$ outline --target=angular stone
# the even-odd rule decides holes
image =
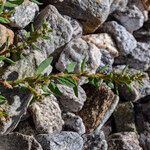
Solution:
[[[86,94],[84,90],[83,90],[81,86],[78,86],[78,97],[76,97],[76,95],[74,93],[73,89],[67,86],[59,84],[57,84],[58,87],[62,94],[63,95],[59,97],[59,100],[62,106],[62,108],[64,111],[77,112],[81,110],[83,106],[85,101],[86,101]]]
[[[51,30],[52,28],[52,33],[49,33],[46,35],[50,37],[49,41],[42,38],[39,39],[38,42],[42,50],[43,51],[47,52],[48,56],[49,55],[57,49],[61,47],[70,41],[72,37],[74,30],[71,24],[64,18],[63,17],[57,10],[54,6],[50,5],[47,6],[47,7],[42,10],[35,20],[34,24],[36,29],[39,30],[43,29],[42,28],[42,25],[45,20],[48,24],[48,26]]]
[[[23,87],[21,88],[16,87],[12,89],[8,89],[0,88],[0,91],[1,95],[5,96],[7,100],[8,101],[4,104],[0,106],[2,107],[0,109],[4,110],[7,114],[8,116],[7,118],[1,117],[0,120],[0,134],[7,134],[15,129],[19,122],[20,122],[21,118],[26,112],[29,105],[32,99],[32,95],[28,89]]]
[[[102,33],[98,34],[93,34],[82,36],[82,40],[83,39],[89,43],[93,43],[94,44],[100,49],[106,49],[109,53],[110,51],[110,53],[113,57],[117,57],[119,55],[118,53],[118,49],[117,51],[116,45],[110,35],[106,33]]]
[[[127,102],[119,104],[118,105],[116,109],[113,114],[115,122],[115,125],[117,132],[136,132],[135,120],[134,115],[134,107],[132,103],[130,102]]]
[[[124,11],[128,3],[128,0],[110,0],[111,4],[110,9],[110,13],[117,11]]]
[[[97,128],[99,128],[96,130],[100,130],[104,124],[109,118],[115,109],[118,103],[119,99],[119,97],[114,94],[108,87],[104,86],[105,85],[100,86],[99,90],[96,90],[95,87],[89,85],[85,85],[84,89],[85,89],[87,95],[87,99],[82,110],[77,114],[82,118],[86,128],[86,133],[90,133],[91,132]]]
[[[121,65],[119,64],[125,64],[129,65],[129,67],[139,70],[147,70],[150,66],[150,44],[147,42],[138,42],[137,45],[137,47],[129,53],[130,54],[125,57],[124,56],[120,57],[115,60],[115,64]]]
[[[139,145],[138,137],[136,133],[134,132],[121,132],[119,133],[113,134],[109,137],[108,142],[108,150],[142,150],[142,149]]]
[[[8,44],[7,42],[8,46],[9,46],[13,44],[14,38],[14,32],[11,30],[0,24],[0,53],[1,53],[3,49],[4,52],[6,44],[6,43],[8,39]]]
[[[74,131],[81,135],[85,133],[85,128],[84,124],[82,120],[83,119],[78,116],[72,113],[66,112],[68,113],[64,113],[63,116],[62,116],[65,123],[64,126],[64,130],[70,131]]]
[[[10,25],[13,27],[21,28],[25,28],[28,24],[32,22],[37,14],[38,14],[39,10],[39,8],[37,4],[29,1],[27,0],[25,1],[20,5],[16,7],[15,6],[15,11],[13,15],[12,15],[10,19],[11,21]]]
[[[59,134],[41,134],[36,137],[36,138],[41,145],[42,145],[43,149],[44,150],[83,150],[83,141],[82,137],[78,134],[74,132],[62,132]]]
[[[64,72],[67,66],[67,65],[73,62],[73,61],[78,63],[77,64],[75,68],[74,72],[79,73],[80,71],[81,65],[83,61],[83,60],[86,56],[86,60],[87,62],[85,66],[85,70],[89,72],[90,73],[95,73],[95,72],[99,66],[101,62],[101,53],[99,49],[93,44],[92,43],[88,43],[82,39],[80,38],[76,39],[75,39],[68,43],[62,52],[59,58],[57,64],[56,62],[56,67],[58,70]]]
[[[34,137],[25,135],[18,133],[13,133],[5,135],[0,135],[0,149],[3,150],[34,150],[32,149],[37,150],[43,150],[40,144],[36,141]]]
[[[64,1],[56,0],[46,0],[46,2],[51,4],[55,6],[61,13],[72,17],[73,18],[77,19],[82,23],[83,27],[85,33],[93,33],[107,18],[109,14],[110,8],[110,4],[109,0],[103,0],[99,1],[95,0],[62,0]]]
[[[30,77],[33,76],[36,70],[40,63],[46,59],[47,57],[47,55],[42,51],[33,51],[35,52],[31,52],[23,58],[17,61],[15,65],[10,65],[9,67],[5,68],[5,72],[4,70],[2,77],[0,78],[4,79],[11,80],[21,79],[26,77]],[[51,64],[49,67],[49,70],[45,70],[44,71],[43,73],[47,73],[45,71],[47,71],[48,74],[49,72],[50,73],[52,69]]]
[[[95,131],[92,133],[91,134],[87,134],[83,135],[84,143],[84,150],[107,150],[108,148],[107,141],[105,140],[105,136],[103,132],[104,131],[99,130],[101,131]]]
[[[56,98],[52,95],[46,97],[40,102],[36,102],[32,104],[29,108],[30,111],[32,115],[36,130],[39,131],[37,132],[43,134],[46,133],[56,133],[61,131],[62,129],[63,123],[64,123],[61,116],[61,111],[57,102],[56,103]]]
[[[132,34],[129,33],[124,27],[120,25],[116,22],[115,21],[112,21],[104,23],[102,28],[100,30],[109,34],[113,37],[115,41],[118,48],[119,54],[121,56],[127,56],[125,55],[129,54],[136,48],[137,44],[136,40],[135,39]]]
[[[124,12],[118,12],[113,15],[129,32],[133,33],[133,31],[135,31],[142,27],[144,23],[145,20],[143,19],[145,19],[143,14],[139,9],[139,8],[134,5],[130,7],[129,8],[128,6]]]
[[[62,16],[69,21],[73,28],[73,33],[72,38],[76,38],[81,37],[81,36],[83,32],[82,26],[77,20],[65,15]]]

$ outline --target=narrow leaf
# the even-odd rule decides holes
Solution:
[[[49,86],[48,86],[51,91],[52,92],[56,95],[59,96],[63,95],[62,94],[58,87],[57,86],[54,82],[50,82]]]
[[[45,59],[38,67],[35,74],[38,75],[40,75],[52,62],[53,58],[52,57],[48,57],[50,58]]]
[[[2,17],[0,17],[0,23],[2,23],[6,24],[10,23],[9,19]]]
[[[0,56],[0,60],[6,61],[7,62],[11,64],[17,64],[12,60],[11,59],[4,57],[6,56]]]
[[[43,3],[38,2],[40,1],[34,0],[30,0],[33,2],[37,4],[38,5],[42,5]]]
[[[74,62],[70,63],[69,66],[68,64],[66,69],[68,73],[72,73],[74,70],[77,64],[76,62]]]
[[[6,98],[4,96],[0,95],[0,105],[4,104],[6,102]]]
[[[81,64],[81,70],[80,68],[81,73],[83,73],[85,68],[86,62],[86,58],[85,56]]]

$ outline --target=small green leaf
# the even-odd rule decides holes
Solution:
[[[11,64],[17,64],[12,60],[11,59],[4,57],[6,56],[0,56],[0,60],[6,61],[7,62]]]
[[[121,74],[124,75],[126,74],[128,67],[128,65],[126,65],[122,71]]]
[[[45,59],[38,67],[35,74],[38,75],[40,75],[52,62],[53,58],[52,57],[48,57],[50,58]]]
[[[83,62],[82,60],[80,72],[83,73],[85,68],[86,62],[86,57],[84,57]]]
[[[32,43],[31,46],[36,49],[39,50],[41,50],[41,47],[34,43]]]
[[[4,96],[0,95],[0,105],[4,104],[6,102],[6,98]]]
[[[16,4],[14,4],[10,2],[6,2],[4,5],[4,6],[9,8],[13,8],[19,6]]]
[[[114,84],[112,82],[108,82],[107,85],[109,87],[112,89],[114,89]]]
[[[54,82],[50,82],[49,86],[48,86],[51,91],[52,92],[56,95],[59,96],[63,95],[62,94],[58,87],[57,86]]]
[[[70,63],[69,66],[68,64],[66,69],[68,73],[72,73],[74,70],[77,64],[76,62],[74,62]]]
[[[9,19],[2,17],[0,17],[0,23],[2,23],[6,24],[10,23]]]
[[[78,86],[74,86],[76,87],[73,87],[74,92],[77,98],[78,96]]]
[[[100,74],[101,73],[105,73],[103,72],[107,70],[109,66],[107,65],[104,66],[99,69]]]
[[[58,80],[58,82],[64,85],[71,87],[75,87],[77,85],[76,81],[70,78],[64,77],[60,77],[56,80]]]
[[[38,5],[43,5],[43,3],[41,3],[36,0],[30,0],[33,2],[37,4]]]

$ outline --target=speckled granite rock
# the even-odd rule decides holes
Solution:
[[[18,133],[10,133],[12,134],[4,135],[0,135],[0,149],[3,150],[43,150],[40,144],[36,141],[34,137],[25,135]]]
[[[21,28],[25,28],[28,24],[32,22],[37,14],[38,14],[39,10],[39,8],[37,4],[29,1],[30,0],[27,0],[20,5],[16,7],[15,6],[15,11],[13,15],[12,15],[10,19],[11,21],[10,25],[13,27]]]
[[[129,8],[128,6],[124,12],[118,12],[113,15],[129,32],[133,33],[133,31],[135,31],[142,27],[144,23],[145,19],[144,21],[144,16],[142,12],[139,9],[139,8],[134,5],[130,7]]]
[[[8,133],[13,131],[16,127],[20,121],[22,116],[26,113],[28,107],[32,99],[32,95],[28,89],[23,87],[21,88],[16,87],[12,89],[6,89],[0,88],[0,93],[4,96],[6,97],[7,101],[5,104],[1,105],[0,109],[2,110],[4,109],[7,113],[9,117],[10,118],[6,119],[1,118],[0,125],[0,134],[8,134]]]
[[[118,104],[118,105],[116,109],[113,114],[115,122],[116,130],[118,132],[136,132],[135,120],[134,116],[135,118],[134,114],[135,116],[134,111],[134,107],[132,103],[130,102],[124,102],[126,103],[122,103]]]
[[[62,117],[64,121],[64,130],[70,131],[74,131],[81,135],[85,133],[85,128],[84,124],[82,120],[83,119],[78,116],[72,113],[66,112],[68,113],[63,113]]]
[[[109,137],[108,142],[108,150],[142,150],[142,149],[139,145],[138,137],[136,133],[132,132],[121,132],[119,133],[113,134]]]
[[[78,97],[76,97],[72,88],[64,85],[58,84],[57,85],[62,94],[59,98],[58,98],[62,106],[62,110],[67,111],[73,112],[77,112],[81,110],[83,106],[85,101],[86,101],[86,94],[82,87],[78,86]]]
[[[62,0],[64,1],[56,0],[46,0],[45,2],[49,3],[55,6],[61,13],[72,17],[73,18],[80,20],[80,21],[83,25],[84,32],[87,33],[93,33],[107,18],[109,14],[110,10],[110,4],[109,0],[103,0],[99,1],[93,0],[81,0],[83,1],[78,0],[74,1],[75,0]]]
[[[124,27],[120,25],[116,22],[115,21],[112,21],[104,23],[101,29],[100,30],[101,32],[105,32],[111,35],[114,39],[118,48],[119,54],[121,56],[127,56],[125,55],[129,54],[136,48],[137,44],[136,40],[135,39],[132,34],[129,33]]]
[[[87,99],[82,110],[77,114],[82,118],[86,128],[86,133],[90,133],[97,128],[99,128],[96,130],[100,130],[101,128],[111,115],[116,107],[118,103],[119,99],[119,97],[115,95],[114,94],[109,88],[103,85],[104,86],[100,86],[99,90],[96,90],[93,86],[87,85],[86,84],[84,88],[85,90],[87,95]]]
[[[86,60],[87,62],[85,68],[85,70],[89,72],[90,73],[95,73],[100,64],[101,60],[101,53],[99,49],[95,45],[91,43],[87,43],[87,42],[80,38],[73,40],[66,45],[59,58],[57,64],[56,62],[56,67],[58,70],[63,72],[66,69],[67,65],[74,61],[75,62],[77,62],[77,64],[74,72],[79,73],[80,71],[81,65],[83,61],[83,60],[86,56]]]
[[[49,55],[55,51],[53,50],[55,50],[61,47],[70,41],[72,37],[74,30],[71,24],[64,18],[63,17],[57,10],[54,6],[50,5],[47,6],[47,7],[42,10],[35,20],[34,24],[36,29],[39,30],[41,30],[43,22],[46,21],[48,24],[49,28],[53,29],[52,30],[52,33],[48,33],[48,35],[50,38],[50,40],[45,40],[41,38],[38,41],[38,42],[40,46],[43,51],[47,52],[48,56]]]
[[[87,134],[83,135],[84,143],[84,150],[108,150],[107,140],[106,142],[105,137],[105,136],[103,132],[104,131],[99,130],[101,131],[94,131],[93,133],[89,134]]]
[[[105,33],[102,33],[98,34],[93,34],[82,36],[82,40],[83,39],[88,42],[91,43],[95,44],[99,49],[106,49],[109,53],[110,51],[110,53],[113,57],[117,57],[119,55],[118,51],[116,47],[116,45],[114,41],[109,34]]]
[[[36,130],[39,131],[37,132],[43,134],[46,133],[57,133],[61,131],[64,123],[61,116],[61,111],[57,102],[56,103],[56,98],[52,95],[46,97],[40,102],[36,102],[32,104],[29,108],[30,111],[32,115]]]
[[[83,150],[83,141],[82,137],[78,134],[74,132],[62,132],[59,134],[41,134],[36,137],[36,138],[41,145],[42,145],[43,149],[44,150]]]

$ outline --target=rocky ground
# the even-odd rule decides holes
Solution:
[[[7,120],[2,120],[0,125],[0,150],[143,150],[150,150],[150,51],[150,0],[53,0],[48,0],[40,1],[44,4],[38,6],[36,3],[27,0],[15,8],[15,11],[10,18],[11,21],[9,25],[4,25],[0,24],[0,45],[4,45],[9,37],[9,45],[15,43],[16,34],[19,35],[19,40],[23,41],[32,21],[36,30],[41,30],[42,22],[46,20],[53,33],[49,33],[52,39],[46,40],[39,37],[38,44],[42,50],[38,50],[35,48],[29,47],[25,50],[22,58],[17,61],[15,65],[8,65],[0,60],[0,78],[8,80],[22,79],[33,75],[38,65],[50,55],[54,57],[54,63],[46,71],[46,73],[51,73],[53,65],[55,72],[59,71],[62,72],[66,70],[67,65],[73,61],[78,62],[74,72],[78,74],[83,58],[87,57],[86,71],[93,73],[98,72],[101,67],[108,65],[106,72],[107,74],[113,70],[120,72],[125,65],[129,66],[127,72],[134,73],[140,70],[144,72],[145,76],[142,87],[133,81],[131,91],[125,86],[119,88],[119,97],[102,81],[100,88],[96,90],[93,86],[89,85],[84,78],[79,84],[78,98],[71,88],[60,84],[57,85],[63,94],[60,96],[51,95],[44,98],[41,102],[37,101],[31,103],[33,96],[27,88],[21,88],[6,89],[0,88],[0,92],[7,97],[7,104],[0,106],[0,109],[5,108],[11,117]],[[17,56],[11,56],[15,60]]]

